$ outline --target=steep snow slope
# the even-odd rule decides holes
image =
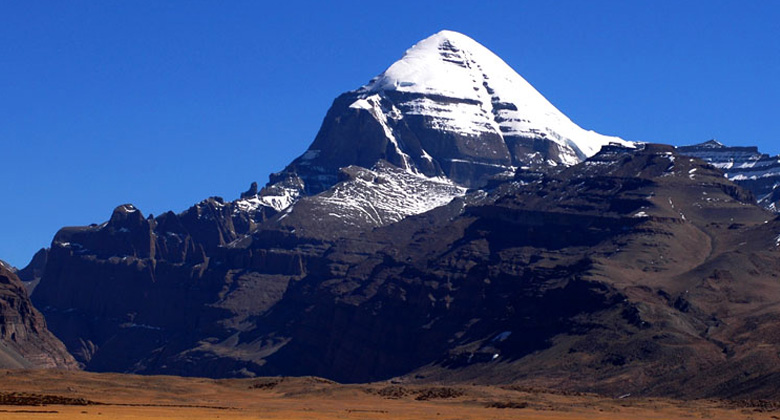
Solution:
[[[573,165],[596,153],[602,146],[612,143],[630,147],[633,143],[580,128],[551,104],[527,82],[496,55],[469,37],[452,31],[442,31],[414,45],[396,62],[366,85],[338,97],[328,112],[317,136],[308,150],[281,172],[273,175],[270,183],[255,199],[247,200],[247,207],[272,206],[280,212],[299,198],[325,192],[341,182],[341,169],[352,166],[373,170],[378,161],[385,162],[410,175],[430,179],[424,185],[438,185],[435,179],[445,179],[465,188],[481,188],[495,175],[514,172],[518,167]],[[416,214],[423,208],[402,200],[392,212],[398,214]],[[370,195],[381,201],[375,193],[361,190],[355,197]],[[391,172],[387,176],[399,176],[400,172]],[[371,212],[369,207],[360,211]]]
[[[495,54],[469,37],[459,33],[445,30],[421,41],[406,52],[404,56],[359,91],[367,96],[376,93],[394,91],[424,95],[400,104],[406,115],[426,115],[432,127],[476,136],[487,133],[494,133],[503,136],[524,136],[546,138],[570,149],[572,153],[562,156],[562,163],[574,164],[596,153],[602,146],[612,142],[627,144],[624,140],[582,129],[559,111],[525,80]]]

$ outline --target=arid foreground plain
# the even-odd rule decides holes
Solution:
[[[0,372],[0,419],[325,419],[648,419],[780,419],[780,404],[758,401],[644,399],[630,396],[600,396],[592,394],[568,393],[514,386],[447,386],[394,384],[389,382],[357,385],[345,385],[318,378],[265,378],[226,380],[164,376],[144,376],[60,371],[9,370]]]

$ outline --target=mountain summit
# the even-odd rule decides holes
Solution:
[[[596,153],[602,146],[612,142],[627,143],[620,138],[601,135],[592,131],[583,130],[558,110],[532,86],[494,53],[467,36],[456,32],[444,30],[418,43],[407,51],[403,57],[360,90],[369,93],[394,91],[432,96],[439,95],[439,105],[444,98],[463,102],[457,106],[441,108],[433,98],[410,101],[408,113],[424,115],[431,118],[431,124],[443,130],[467,133],[477,136],[484,134],[496,134],[502,137],[526,137],[548,139],[566,148],[570,148],[573,154],[562,154],[561,163],[573,164]]]
[[[421,41],[408,50],[402,58],[361,88],[341,95],[335,100],[310,148],[286,168],[272,183],[281,180],[301,180],[308,195],[324,191],[337,182],[339,169],[350,165],[371,168],[381,159],[405,171],[429,177],[445,177],[464,187],[480,187],[491,176],[523,166],[573,165],[596,153],[601,147],[610,143],[633,144],[616,137],[606,136],[580,128],[557,109],[500,58],[469,37],[452,31],[442,31]]]

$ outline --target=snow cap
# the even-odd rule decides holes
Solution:
[[[499,131],[506,136],[543,137],[574,149],[579,157],[573,163],[595,154],[604,144],[617,143],[627,146],[634,145],[617,137],[606,136],[580,128],[554,106],[530,84],[494,53],[466,35],[448,30],[443,30],[419,42],[406,51],[403,57],[359,90],[368,93],[391,91],[445,97],[479,103],[486,115],[495,115]]]

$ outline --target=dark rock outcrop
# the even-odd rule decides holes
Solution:
[[[752,192],[760,205],[774,212],[780,211],[780,156],[771,156],[759,152],[757,147],[732,147],[726,146],[714,140],[711,140],[700,144],[678,147],[678,153],[699,158],[708,162],[724,171],[727,177],[744,188]]]
[[[63,344],[48,330],[43,316],[33,307],[22,283],[16,275],[4,265],[0,263],[0,368],[43,368],[76,369],[78,366]]]
[[[224,246],[252,230],[267,214],[261,209],[255,212],[239,211],[236,203],[225,203],[221,198],[215,197],[203,201],[180,214],[168,212],[155,218],[144,217],[140,210],[129,204],[116,207],[109,221],[101,225],[64,228],[58,232],[52,243],[42,281],[34,296],[36,304],[43,308],[51,325],[80,363],[93,370],[131,370],[143,371],[146,366],[136,365],[138,359],[168,345],[189,346],[200,337],[200,330],[204,325],[228,317],[222,309],[207,307],[225,287],[225,271],[208,272],[209,261],[223,252]]]
[[[28,265],[16,273],[19,278],[23,283],[29,295],[32,295],[40,280],[43,275],[48,257],[48,249],[42,248],[35,254]]]

